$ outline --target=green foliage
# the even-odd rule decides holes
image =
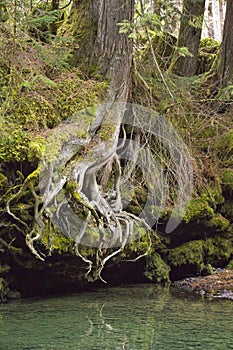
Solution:
[[[193,57],[193,54],[189,52],[188,48],[186,47],[177,47],[175,53],[176,51],[176,54],[180,57]]]
[[[79,70],[71,67],[71,62],[76,65],[74,52],[79,51],[81,42],[88,42],[92,28],[90,28],[91,18],[82,19],[83,13],[73,13],[58,30],[58,35],[54,37],[52,25],[59,26],[59,12],[48,7],[47,2],[41,1],[32,12],[25,0],[21,9],[25,9],[25,14],[17,9],[17,34],[13,41],[12,30],[12,17],[9,11],[2,10],[2,6],[10,6],[12,2],[1,1],[0,6],[1,21],[9,21],[7,29],[0,31],[1,48],[0,59],[0,88],[1,114],[0,125],[2,132],[0,143],[0,161],[4,168],[7,163],[18,166],[32,167],[46,154],[46,160],[54,163],[62,146],[71,136],[63,124],[59,130],[59,124],[73,115],[77,117],[77,111],[82,111],[77,118],[80,122],[77,134],[72,136],[86,138],[89,126],[96,114],[95,104],[100,101],[106,90],[106,83],[87,79]],[[215,115],[204,105],[205,98],[199,94],[200,84],[193,79],[179,79],[166,73],[162,72],[174,97],[169,96],[161,77],[158,73],[153,55],[155,54],[160,68],[167,68],[175,49],[175,38],[170,34],[174,15],[171,3],[161,1],[162,10],[160,14],[147,12],[137,5],[134,24],[124,21],[119,24],[121,33],[128,33],[135,43],[135,72],[139,68],[140,79],[135,79],[133,99],[142,104],[147,104],[159,110],[171,120],[189,146],[193,157],[197,159],[196,166],[200,159],[207,159],[207,151],[217,148],[218,156],[224,171],[221,182],[202,174],[193,199],[184,218],[184,225],[188,230],[190,224],[200,224],[202,229],[215,234],[214,238],[184,243],[180,246],[166,251],[168,263],[173,267],[188,264],[194,264],[204,273],[211,273],[211,264],[228,259],[232,256],[232,236],[230,222],[233,217],[233,207],[232,200],[223,198],[233,194],[233,172],[232,168],[233,150],[233,131],[228,131],[213,148],[208,146],[215,141],[214,137],[222,132],[215,126]],[[53,251],[59,254],[73,254],[73,242],[46,222],[42,235],[42,243],[47,251]],[[170,268],[158,252],[151,252],[147,257],[147,268],[145,275],[150,281],[161,282],[169,282]],[[135,257],[146,252],[149,246],[148,235],[144,228],[136,224],[134,232],[134,241],[130,243],[120,257],[115,257],[115,262],[127,256]],[[202,39],[199,51],[199,75],[209,69],[218,54],[219,43],[211,39]],[[22,194],[23,199],[14,201],[13,211],[31,225],[33,214],[33,199],[29,189]],[[145,188],[139,188],[132,194],[133,198],[127,209],[136,215],[140,214],[147,195]],[[18,184],[24,183],[23,176],[15,179],[16,187],[10,188],[11,182],[4,174],[0,172],[0,192],[8,198],[16,192]],[[65,189],[71,196],[78,212],[78,205],[82,200],[75,183],[70,182]],[[114,128],[110,125],[105,125],[97,134],[107,142]],[[232,101],[233,87],[229,86],[223,90],[220,97],[224,101]],[[175,50],[175,55],[193,57],[185,46]],[[37,185],[38,169],[27,178],[31,185]],[[86,257],[94,256],[94,250],[82,246],[81,253]],[[90,226],[87,233],[93,241],[99,237],[94,228]],[[201,17],[190,20],[189,25],[200,29]],[[97,77],[97,67],[93,64],[88,71]],[[7,268],[0,265],[0,273],[5,273]],[[56,142],[54,142],[53,128],[56,128]],[[5,282],[0,278],[0,292]],[[148,41],[148,34],[152,42],[152,51]],[[216,119],[216,125],[224,123],[222,115],[219,124]],[[217,231],[225,237],[216,236]],[[224,234],[230,234],[227,239]]]
[[[226,103],[231,103],[233,99],[233,85],[229,85],[231,84],[228,85],[220,89],[218,95],[219,100]]]
[[[1,173],[0,174],[0,192],[3,192],[8,186],[8,180],[6,176]]]
[[[32,16],[28,18],[27,23],[30,28],[30,29],[34,29],[38,31],[42,30],[42,32],[44,28],[48,28],[49,26],[57,21],[59,16],[59,11],[57,10],[53,10],[49,11],[41,9],[37,9],[36,11],[35,9]]]
[[[202,29],[203,25],[203,16],[193,16],[192,19],[191,18],[188,22],[188,24],[191,26],[198,29]]]
[[[10,266],[5,264],[4,265],[0,264],[0,274],[2,275],[8,273],[10,270]]]
[[[72,38],[66,37],[68,38],[56,37],[53,41],[53,45],[49,44],[43,43],[33,40],[32,46],[35,50],[37,57],[42,61],[45,66],[46,64],[46,70],[50,75],[53,74],[53,75],[57,73],[61,74],[62,70],[64,72],[70,69],[70,62],[73,56],[70,47],[72,43]]]
[[[215,181],[209,181],[206,187],[202,188],[201,193],[201,198],[207,201],[211,207],[211,208],[216,209],[217,205],[221,204],[224,202],[224,198],[222,194],[222,190],[221,183],[220,179],[217,177],[216,176]]]

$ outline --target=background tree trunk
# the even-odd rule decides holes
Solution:
[[[233,78],[233,28],[232,24],[233,14],[233,4],[232,0],[228,0],[227,2],[226,15],[224,24],[223,39],[220,51],[219,63],[218,72],[218,77],[221,86],[225,86],[229,83],[232,84]]]
[[[181,56],[177,58],[172,64],[172,72],[178,75],[183,76],[189,77],[195,75],[197,67],[197,60],[198,50],[200,42],[202,29],[201,26],[203,19],[205,8],[205,0],[184,0],[183,5],[183,9],[178,40],[177,44],[178,48],[187,47],[189,51],[194,57],[185,57]],[[191,25],[189,21],[196,22],[196,18],[198,21],[198,27]]]

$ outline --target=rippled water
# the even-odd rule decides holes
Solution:
[[[218,350],[233,349],[233,302],[225,300],[206,300],[190,295],[173,293],[164,288],[148,285],[138,285],[138,286],[114,288],[82,293],[70,296],[37,300],[23,300],[6,304],[0,306],[0,350],[95,350],[102,349],[109,350],[125,349],[132,350],[188,350],[193,349],[210,350]]]

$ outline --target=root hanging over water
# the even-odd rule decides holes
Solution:
[[[153,240],[158,238],[152,229],[157,223],[159,217],[167,202],[173,202],[179,209],[185,204],[191,192],[192,169],[188,153],[174,131],[161,117],[157,117],[150,111],[130,106],[123,103],[100,105],[91,119],[87,112],[82,111],[52,131],[47,140],[44,157],[36,173],[24,180],[18,192],[10,197],[7,203],[7,212],[26,233],[26,242],[32,253],[40,260],[46,260],[45,255],[39,251],[38,244],[42,236],[45,224],[48,219],[67,237],[74,242],[73,246],[74,252],[84,263],[86,267],[84,275],[89,281],[99,279],[103,281],[102,273],[105,266],[123,252],[128,244],[134,245],[128,260],[134,262],[144,257],[149,253]],[[12,205],[22,196],[26,189],[30,191],[34,199],[34,225],[29,227],[12,209]],[[141,212],[136,215],[130,204],[134,201]],[[139,241],[143,241],[144,250],[135,248]],[[35,183],[35,177],[40,173],[39,186]],[[124,119],[128,112],[133,118]],[[137,198],[138,194],[143,194],[141,199]],[[50,245],[49,256],[52,251],[52,245]]]
[[[118,150],[119,144],[119,135],[121,131],[121,125],[125,110],[125,105],[117,106],[106,104],[97,111],[96,117],[90,125],[87,138],[82,140],[77,134],[83,127],[81,117],[75,129],[73,124],[66,123],[63,127],[57,129],[55,135],[56,140],[48,140],[48,146],[53,145],[54,150],[54,143],[62,137],[63,139],[55,161],[50,160],[50,148],[46,152],[40,182],[42,184],[43,206],[40,212],[35,212],[37,234],[33,232],[27,236],[27,243],[33,253],[38,257],[38,253],[35,252],[34,243],[39,237],[42,228],[41,221],[45,211],[49,216],[54,225],[58,226],[64,235],[73,239],[75,252],[87,265],[86,278],[91,272],[95,279],[102,279],[101,272],[108,261],[123,251],[127,243],[134,239],[134,233],[135,223],[150,231],[151,229],[145,221],[123,210],[124,206],[121,193],[122,173],[122,168]],[[84,245],[97,251],[98,259],[93,260],[85,255]],[[127,140],[125,136],[121,142],[121,149]],[[66,131],[68,136],[67,141],[63,142]]]

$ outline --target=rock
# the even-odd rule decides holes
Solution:
[[[216,269],[212,275],[187,278],[183,280],[174,282],[174,286],[185,291],[191,292],[195,292],[201,295],[210,295],[216,298],[233,300],[233,270]]]

